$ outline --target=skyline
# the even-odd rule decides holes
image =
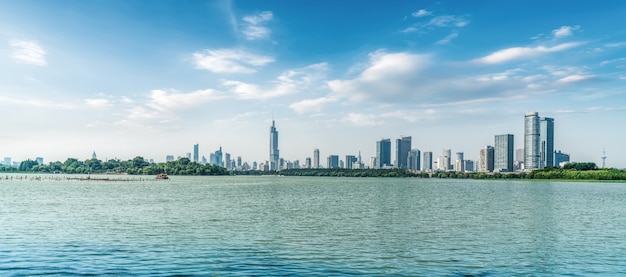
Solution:
[[[166,155],[185,155],[198,143],[204,156],[221,147],[233,157],[240,156],[246,161],[267,161],[268,130],[273,116],[280,131],[280,156],[290,161],[312,157],[313,149],[320,149],[322,162],[330,155],[356,155],[360,150],[365,160],[376,155],[375,142],[385,138],[412,137],[412,148],[439,153],[442,148],[464,153],[466,159],[477,161],[481,147],[494,144],[494,134],[513,134],[515,149],[523,148],[524,113],[532,111],[555,120],[554,149],[569,153],[573,161],[587,161],[602,165],[603,149],[607,152],[606,167],[626,168],[623,120],[626,115],[626,33],[619,24],[626,15],[626,3],[599,4],[591,1],[522,1],[466,3],[433,1],[399,1],[391,7],[383,2],[265,1],[247,2],[229,1],[129,2],[121,1],[25,1],[0,3],[0,107],[6,118],[1,136],[0,156],[21,160],[43,157],[49,162],[69,158],[88,159],[94,150],[101,157],[125,159],[141,156],[164,162]]]

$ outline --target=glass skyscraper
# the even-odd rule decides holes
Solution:
[[[544,118],[540,118],[540,156],[541,162],[540,167],[549,167],[559,166],[554,161],[554,119],[552,118],[542,117]]]
[[[401,137],[401,139],[396,139],[396,167],[398,168],[407,169],[408,167],[407,159],[408,159],[409,152],[411,149],[411,137],[409,136],[407,137]]]
[[[383,139],[381,140],[376,142],[376,162],[377,168],[382,168],[386,166],[391,166],[391,143],[390,139]]]
[[[511,134],[505,134],[501,135],[496,135],[495,138],[494,161],[494,170],[497,172],[514,172],[513,163],[514,159],[513,155],[514,143],[514,136]]]
[[[537,169],[541,167],[540,160],[540,120],[539,116],[537,112],[528,112],[525,116],[524,141],[524,169]]]
[[[407,165],[407,169],[412,170],[420,170],[420,150],[416,149],[412,149],[414,150],[410,150],[408,154]]]
[[[433,153],[431,152],[424,152],[423,155],[423,159],[422,170],[425,171],[432,171],[433,167]]]
[[[270,165],[269,169],[272,170],[277,170],[279,161],[278,137],[278,132],[275,127],[275,123],[273,119],[272,121],[272,125],[270,128],[270,144],[269,159]]]

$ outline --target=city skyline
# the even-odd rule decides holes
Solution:
[[[626,55],[626,34],[618,23],[626,16],[626,2],[599,3],[588,1],[492,1],[486,2],[398,1],[393,5],[384,2],[234,1],[147,2],[135,1],[24,1],[0,1],[0,108],[6,116],[0,136],[0,156],[20,160],[43,158],[47,161],[64,160],[69,157],[85,160],[96,150],[100,159],[129,159],[139,155],[162,163],[167,155],[196,157],[192,145],[200,144],[199,156],[208,156],[222,146],[225,152],[249,162],[267,160],[267,129],[273,118],[280,123],[280,158],[304,161],[318,148],[323,162],[330,155],[355,155],[361,150],[365,165],[376,152],[374,142],[384,138],[412,137],[412,148],[435,153],[432,158],[435,162],[442,148],[464,153],[465,159],[479,161],[479,148],[493,144],[494,134],[513,134],[515,149],[524,145],[524,122],[520,115],[534,110],[543,117],[556,119],[553,150],[569,154],[573,161],[589,161],[601,165],[606,150],[606,167],[626,168],[626,146],[621,142],[626,135],[621,120],[626,117]]]

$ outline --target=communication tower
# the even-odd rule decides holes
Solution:
[[[605,168],[605,162],[607,157],[606,157],[605,153],[605,149],[603,147],[603,154],[601,158],[602,158],[602,168]]]

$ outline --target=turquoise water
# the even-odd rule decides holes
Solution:
[[[565,275],[569,276],[626,275],[626,184],[585,183],[513,182],[438,179],[263,177],[173,177],[168,181],[107,182],[103,181],[0,180],[0,276],[25,276],[44,274],[71,275],[207,275],[212,276],[289,275],[348,276],[354,275],[433,276]]]

